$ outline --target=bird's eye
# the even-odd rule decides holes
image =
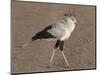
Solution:
[[[75,24],[76,22],[76,18],[72,16],[71,15],[71,19],[72,19]]]

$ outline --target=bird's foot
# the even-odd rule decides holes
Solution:
[[[49,63],[48,66],[49,69],[51,67],[51,63]]]
[[[66,68],[70,68],[70,65],[68,64],[64,66],[68,67]]]

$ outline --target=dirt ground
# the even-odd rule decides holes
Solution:
[[[95,6],[89,6],[75,5],[59,4],[43,3],[25,2],[18,2],[13,1],[12,4],[12,19],[11,30],[12,36],[11,41],[12,39],[11,50],[11,69],[12,73],[18,73],[37,72],[58,71],[68,70],[87,69],[95,69],[96,67],[96,59],[95,43],[95,12]],[[49,62],[51,54],[52,54],[52,50],[56,41],[37,40],[37,41],[29,43],[28,46],[26,46],[22,48],[20,48],[20,45],[27,43],[30,41],[32,36],[39,31],[43,29],[50,24],[57,20],[63,16],[66,11],[72,11],[75,16],[76,16],[77,22],[75,30],[69,39],[65,41],[64,52],[68,61],[70,65],[70,68],[66,68],[64,59],[63,58],[59,50],[60,49],[56,50],[56,52],[52,65],[49,67],[46,66]]]

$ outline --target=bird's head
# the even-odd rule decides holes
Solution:
[[[76,15],[70,12],[68,12],[63,15],[68,18],[70,18],[75,24],[77,22],[75,16]]]

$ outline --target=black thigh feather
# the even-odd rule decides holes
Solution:
[[[58,48],[59,47],[61,52],[62,50],[63,52],[64,41],[57,40],[56,45],[55,43],[55,48]]]

